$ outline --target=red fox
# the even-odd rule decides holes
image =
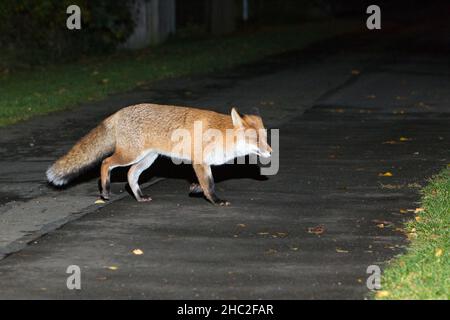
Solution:
[[[150,167],[159,155],[167,156],[173,159],[187,160],[191,162],[199,183],[191,184],[190,193],[203,193],[207,200],[214,204],[221,205],[229,205],[229,202],[218,198],[215,193],[211,165],[218,165],[223,164],[237,157],[252,154],[267,157],[271,155],[272,150],[267,141],[267,137],[261,117],[256,115],[240,115],[234,107],[231,111],[231,115],[193,108],[152,104],[139,104],[124,108],[110,116],[76,143],[68,153],[56,161],[46,172],[48,181],[57,186],[62,186],[81,173],[86,168],[93,165],[102,160],[101,171],[101,195],[103,199],[108,200],[110,196],[110,176],[112,169],[117,167],[130,166],[127,177],[129,185],[137,201],[151,201],[150,197],[143,195],[138,183],[139,177],[143,171]],[[208,128],[228,137],[226,142],[216,138],[202,139],[199,146],[205,151],[201,154],[195,150],[198,139],[190,140],[188,150],[177,148],[177,141],[174,141],[173,134],[176,130],[184,130],[195,135],[199,126],[203,134]],[[249,128],[257,134],[251,135],[241,134]]]

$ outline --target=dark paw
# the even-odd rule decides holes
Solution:
[[[194,194],[203,193],[203,190],[200,185],[196,183],[192,183],[190,186],[189,191],[190,194]]]
[[[144,196],[140,197],[136,200],[139,202],[148,202],[152,201],[152,198],[149,196]]]
[[[109,201],[110,199],[110,193],[102,192],[101,196],[101,200],[102,199],[106,201]]]
[[[229,206],[231,203],[229,201],[220,199],[216,199],[218,200],[215,200],[214,204],[220,206]]]

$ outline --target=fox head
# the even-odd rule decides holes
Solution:
[[[232,123],[233,123],[237,146],[243,154],[255,154],[266,158],[271,156],[272,150],[271,146],[267,143],[267,131],[265,128],[261,117],[257,115],[245,115],[241,116],[235,108],[232,108],[231,113]]]

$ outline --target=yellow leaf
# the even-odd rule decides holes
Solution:
[[[103,204],[106,202],[104,200],[100,199],[99,199],[95,201],[95,204]]]
[[[138,255],[142,255],[144,252],[140,249],[135,249],[131,252],[133,252],[133,254]]]
[[[116,266],[108,266],[107,268],[110,270],[116,270],[119,268]]]
[[[394,175],[390,172],[386,172],[384,173],[379,173],[379,176],[388,177],[390,177]]]
[[[389,296],[390,294],[390,292],[385,290],[380,290],[382,291],[378,291],[376,294],[376,297],[379,298],[384,298]]]
[[[336,252],[339,253],[348,253],[349,251],[342,249],[336,248]]]
[[[442,256],[443,252],[443,249],[439,248],[437,250],[436,248],[435,255],[437,257],[438,257]]]
[[[421,221],[421,217],[420,216],[416,216],[415,219],[418,223],[419,222]]]
[[[414,211],[415,214],[421,213],[425,211],[425,209],[423,208],[416,208]]]
[[[405,137],[400,137],[399,140],[402,141],[411,141],[412,139]]]
[[[399,209],[400,213],[405,214],[409,212],[408,210],[404,209],[400,209],[400,211]]]
[[[308,233],[310,233],[314,234],[319,235],[323,233],[324,233],[325,230],[324,226],[320,225],[319,226],[313,227],[309,227],[308,229]]]
[[[409,232],[411,233],[407,233],[407,237],[410,239],[414,239],[417,238],[417,233],[413,232]]]

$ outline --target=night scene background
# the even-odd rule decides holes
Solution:
[[[450,5],[449,1],[263,0],[2,0],[0,12],[0,298],[15,299],[448,299],[450,295],[450,213]],[[246,115],[257,107],[268,130],[280,129],[277,153],[279,168],[277,175],[262,176],[257,165],[225,165],[212,168],[217,191],[231,201],[231,207],[217,208],[200,197],[189,196],[189,184],[193,178],[191,166],[176,166],[163,156],[139,179],[142,186],[154,198],[150,204],[137,203],[130,194],[126,169],[115,169],[112,180],[112,197],[109,202],[99,201],[99,166],[92,168],[65,188],[54,188],[46,182],[45,169],[91,129],[120,108],[139,103],[189,106],[228,114],[233,106]],[[78,265],[81,271],[81,290],[70,290],[66,284],[68,267]],[[71,4],[80,8],[81,29],[68,28]],[[373,13],[366,10],[371,5],[378,5],[380,29],[367,28]],[[381,286],[371,287],[369,265],[382,272]]]

